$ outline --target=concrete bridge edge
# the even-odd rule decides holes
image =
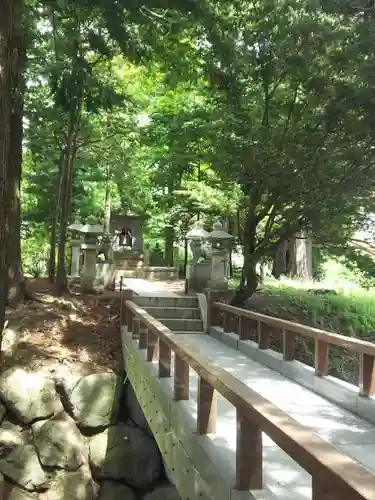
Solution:
[[[196,433],[196,421],[194,417],[196,410],[196,401],[175,401],[173,397],[172,378],[160,379],[157,375],[157,365],[146,361],[146,351],[138,349],[137,343],[126,332],[125,328],[121,326],[121,334],[124,363],[128,378],[133,388],[158,445],[164,461],[167,475],[171,481],[177,488],[183,500],[270,500],[274,498],[270,491],[264,490],[254,493],[237,491],[234,487],[234,467],[228,468],[227,464],[218,464],[216,446],[208,436],[201,436]]]

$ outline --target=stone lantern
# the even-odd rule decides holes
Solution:
[[[211,281],[209,285],[210,288],[219,289],[226,289],[228,286],[228,279],[229,271],[228,273],[229,260],[233,236],[223,230],[222,224],[218,221],[213,224],[213,230],[209,235],[208,239],[211,244],[212,253],[211,274]]]
[[[68,226],[68,230],[72,233],[72,238],[69,242],[69,246],[71,247],[71,256],[70,277],[73,278],[79,278],[80,274],[80,264],[81,246],[82,242],[80,236],[80,232],[83,225],[76,219],[74,223]]]
[[[204,244],[207,240],[209,236],[208,232],[204,230],[201,222],[197,221],[186,235],[186,240],[190,243],[190,247],[192,254],[192,264],[187,264],[186,275],[186,292],[190,291],[197,292],[202,292],[206,286],[210,276],[211,266],[208,260],[207,250],[204,248]]]
[[[98,236],[103,234],[103,227],[97,223],[96,217],[91,216],[87,218],[87,222],[81,227],[80,231],[84,236],[84,240],[81,246],[84,253],[84,268],[82,280],[82,284],[85,289],[89,291],[94,291],[94,285],[96,274],[96,262],[97,252],[99,247],[98,242]]]

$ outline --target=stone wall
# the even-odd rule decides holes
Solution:
[[[94,374],[80,377],[63,378],[28,372],[15,368],[2,373],[0,383],[0,500],[180,500],[177,490],[167,482],[161,455],[133,392],[123,380],[111,373]]]

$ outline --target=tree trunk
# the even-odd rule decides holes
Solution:
[[[104,232],[106,233],[110,233],[111,211],[111,185],[110,166],[108,165],[107,164],[106,175],[105,197],[104,204]]]
[[[273,262],[272,275],[278,280],[282,275],[286,275],[288,272],[288,257],[287,253],[289,248],[288,240],[283,242],[278,246]]]
[[[19,69],[15,63],[14,58],[16,54],[17,42],[17,28],[21,21],[22,0],[0,0],[0,113],[0,229],[0,343],[5,322],[5,311],[7,299],[8,281],[7,255],[9,232],[9,177],[10,169],[9,164],[11,156],[11,133],[13,98],[13,80],[15,68]]]
[[[73,175],[73,170],[79,122],[79,116],[78,111],[72,110],[70,114],[66,152],[62,175],[63,177],[60,208],[60,223],[58,249],[58,262],[56,280],[57,287],[59,292],[62,293],[68,292],[68,284],[65,264],[66,258],[65,246],[66,244],[66,235],[71,204],[71,199]]]
[[[173,267],[174,263],[174,249],[175,233],[174,228],[172,225],[168,225],[165,229],[165,262],[166,266],[171,267]]]
[[[312,279],[312,249],[311,240],[301,235],[295,235],[295,236],[283,242],[279,245],[275,255],[272,273],[275,278],[279,279],[281,275],[289,276],[297,279],[306,280]]]
[[[175,216],[171,216],[173,217],[169,220],[169,224],[165,228],[165,265],[173,268],[174,260],[174,251],[175,231],[174,226],[176,222]],[[173,196],[175,189],[175,181],[172,177],[168,181],[168,203],[167,210],[172,210],[174,201],[173,200]]]
[[[301,234],[297,234],[295,237],[290,240],[290,258],[289,275],[297,279],[302,280],[308,280],[312,279],[312,247],[310,239]]]
[[[50,248],[48,268],[48,274],[49,280],[52,284],[54,282],[56,273],[56,254],[57,232],[59,221],[61,204],[61,200],[63,177],[63,172],[65,156],[65,148],[61,152],[59,160],[56,188],[56,206],[55,211],[53,215],[50,238]]]
[[[25,89],[24,72],[26,61],[26,47],[22,45],[22,38],[18,37],[18,46],[14,53],[18,61],[14,61],[13,90],[13,105],[11,123],[11,144],[9,161],[8,182],[8,205],[9,209],[8,218],[9,229],[7,255],[8,277],[8,301],[9,305],[16,306],[20,300],[31,300],[35,297],[28,291],[26,279],[24,278],[21,259],[21,218],[20,189],[22,170],[23,115],[24,111],[24,95]]]
[[[258,257],[256,253],[256,236],[257,222],[256,218],[253,214],[249,214],[245,223],[243,235],[243,240],[244,262],[241,274],[240,284],[235,294],[232,304],[239,307],[243,306],[247,298],[251,297],[256,292],[259,280],[259,277],[256,271],[256,266],[258,261]]]
[[[10,235],[9,226],[11,209],[9,205],[13,190],[15,174],[12,170],[14,166],[12,160],[12,146],[13,106],[19,90],[18,86],[20,82],[18,78],[19,66],[19,38],[22,16],[23,0],[0,0],[0,123],[0,244],[0,352],[1,346],[2,334],[5,322],[5,310],[8,293],[8,248]],[[17,151],[22,150],[21,143]]]

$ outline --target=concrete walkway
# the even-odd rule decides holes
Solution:
[[[302,424],[310,428],[343,452],[375,473],[375,426],[276,372],[252,360],[246,356],[207,335],[180,334],[187,345],[218,364],[233,375]],[[311,500],[311,476],[264,434],[264,462],[265,484],[279,500]],[[217,434],[207,436],[212,443],[209,448],[214,455],[212,459],[224,476],[235,478],[236,422],[235,408],[218,394],[217,409]],[[191,421],[196,421],[197,384],[198,378],[194,371],[190,369],[190,400],[180,402],[191,417]],[[168,379],[172,388],[173,379]]]

